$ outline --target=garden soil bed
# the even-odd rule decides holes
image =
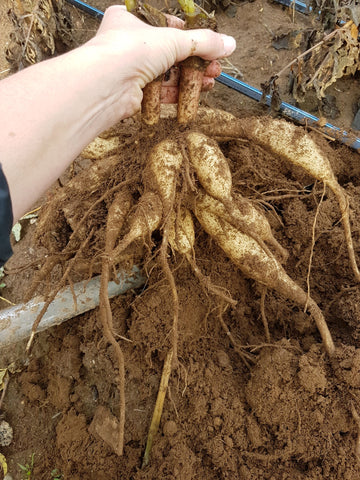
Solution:
[[[235,190],[256,201],[266,212],[276,238],[290,252],[285,271],[305,289],[311,252],[313,223],[317,215],[310,281],[311,294],[324,313],[337,346],[337,353],[331,361],[324,352],[316,328],[308,315],[272,291],[264,292],[260,286],[242,275],[203,230],[197,224],[196,257],[198,265],[214,284],[225,288],[238,303],[223,311],[223,304],[206,292],[180,255],[169,257],[180,299],[179,340],[179,367],[172,373],[159,431],[155,439],[149,466],[140,468],[171,330],[172,306],[168,285],[156,268],[150,276],[146,287],[111,300],[116,333],[129,341],[120,340],[125,357],[126,377],[126,415],[124,456],[118,457],[111,448],[112,429],[118,412],[117,365],[113,349],[105,340],[96,309],[37,335],[29,359],[25,354],[25,345],[20,343],[0,353],[0,369],[16,362],[2,406],[2,412],[14,431],[13,443],[1,448],[13,480],[25,478],[18,464],[24,465],[34,459],[31,480],[49,480],[60,477],[67,480],[166,479],[306,480],[355,480],[360,478],[360,349],[360,288],[354,281],[350,267],[336,198],[327,190],[319,207],[324,188],[298,168],[289,165],[252,142],[240,140],[220,144],[232,168]],[[297,13],[293,24],[291,14],[279,5],[257,0],[252,3],[240,3],[234,17],[219,15],[220,30],[235,35],[239,46],[230,61],[244,74],[244,80],[258,88],[294,56],[294,52],[271,48],[272,32],[283,32],[309,25],[309,19]],[[357,153],[340,144],[331,143],[316,133],[312,133],[330,160],[339,181],[349,195],[355,251],[360,258],[360,159]],[[7,265],[6,287],[1,295],[20,304],[45,251],[34,242],[35,225],[26,225],[24,238],[14,246],[15,254]],[[225,109],[241,117],[269,113],[264,107],[217,83],[214,91],[203,97],[204,104]],[[350,78],[337,83],[338,125],[349,129],[353,116],[352,105],[357,102],[358,79]],[[5,26],[0,38],[4,47],[11,29],[6,16],[7,4],[0,5],[1,24]],[[87,35],[95,29],[95,23],[74,12]],[[265,297],[264,310],[270,329],[270,343],[266,340],[262,318],[262,301]],[[220,321],[220,314],[236,342],[235,348]],[[102,10],[111,3],[98,0],[92,4]],[[248,354],[246,364],[239,354],[239,347]],[[7,69],[6,62],[2,58],[0,71]]]

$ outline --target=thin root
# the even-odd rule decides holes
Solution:
[[[304,309],[304,311],[306,311],[309,298],[310,298],[310,277],[312,261],[314,252],[315,240],[315,235],[316,225],[318,217],[320,210],[320,208],[324,198],[326,190],[326,185],[324,182],[323,187],[323,191],[318,205],[316,210],[312,227],[312,240],[311,244],[309,261],[306,284],[307,282],[307,300]]]
[[[199,268],[196,263],[190,255],[185,255],[194,272],[201,284],[204,285],[209,292],[217,296],[223,300],[227,303],[235,306],[238,302],[230,296],[226,295],[222,289],[212,284],[210,280],[203,274]]]
[[[26,352],[29,353],[35,334],[39,325],[51,302],[53,301],[57,294],[64,285],[73,266],[80,254],[85,248],[92,237],[96,227],[93,227],[87,238],[83,241],[74,257],[70,260],[66,269],[63,275],[58,284],[58,288],[49,296],[40,312],[35,321],[33,325],[30,337],[26,347]]]
[[[253,355],[243,351],[241,347],[239,347],[236,341],[227,326],[223,318],[224,313],[228,307],[228,305],[226,305],[224,309],[223,304],[222,302],[219,307],[219,313],[218,317],[220,324],[228,337],[234,349],[238,354],[248,369],[250,370],[250,366],[248,362],[248,360],[254,363],[254,359]]]
[[[162,268],[170,286],[173,302],[173,315],[172,338],[172,353],[173,366],[176,366],[178,361],[177,356],[178,330],[179,308],[179,302],[177,290],[175,281],[167,260],[168,234],[168,224],[164,228],[162,242],[160,249],[160,259]]]
[[[355,422],[357,427],[357,437],[355,447],[355,454],[357,458],[358,461],[360,461],[360,416],[354,406],[353,402],[351,402],[351,411]]]
[[[261,314],[262,319],[265,332],[265,336],[266,340],[267,343],[271,343],[271,339],[270,334],[268,323],[265,311],[265,299],[267,291],[267,287],[263,286],[262,288],[260,304]]]

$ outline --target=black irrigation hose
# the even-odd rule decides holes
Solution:
[[[309,14],[312,10],[313,9],[304,2],[297,0],[273,0],[276,2],[288,7],[293,8],[297,11],[304,14]]]
[[[279,110],[281,114],[301,124],[306,125],[313,126],[317,128],[327,135],[356,150],[360,149],[360,138],[358,138],[354,135],[352,136],[339,128],[327,122],[324,126],[319,127],[319,118],[292,105],[282,101],[280,105]],[[247,84],[224,73],[223,73],[216,79],[221,83],[259,102],[262,98],[263,93],[259,90]],[[264,103],[269,106],[271,105],[271,96],[267,95]]]
[[[298,123],[305,125],[313,126],[317,128],[327,135],[356,150],[360,150],[360,138],[350,134],[327,122],[324,126],[319,127],[319,118],[283,101],[279,108],[280,113],[286,117]],[[262,92],[259,90],[225,73],[221,73],[215,80],[245,95],[250,98],[259,102],[262,98]],[[94,17],[101,19],[104,13],[80,0],[65,0],[70,4],[76,7]],[[298,0],[275,0],[279,3],[289,6],[294,4],[296,9],[300,11],[306,7],[306,14],[310,11],[306,4]],[[270,106],[271,102],[271,96],[267,94],[265,104]]]

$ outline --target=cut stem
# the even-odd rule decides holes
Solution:
[[[162,80],[163,80],[163,75],[159,76],[159,77],[148,84],[143,88],[143,99],[141,105],[142,120],[145,124],[150,125],[155,125],[159,122],[160,116],[160,108],[161,104],[160,100]]]
[[[181,63],[180,70],[179,96],[178,101],[177,121],[181,124],[186,124],[195,120],[198,109],[203,78],[206,67],[206,62],[199,57],[189,57]]]
[[[148,465],[149,461],[154,438],[158,430],[162,414],[165,397],[171,372],[171,368],[173,355],[173,350],[170,350],[167,355],[164,364],[159,388],[156,402],[148,435],[147,440],[144,456],[143,455],[142,469]]]

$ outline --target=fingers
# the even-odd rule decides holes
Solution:
[[[175,86],[162,86],[160,98],[160,102],[162,103],[169,104],[174,104],[178,102],[178,88]]]
[[[210,62],[206,69],[204,73],[204,78],[203,87],[207,92],[209,84],[210,85],[214,86],[214,82],[211,82],[211,79],[218,77],[221,73],[222,69],[220,63],[215,60]],[[171,87],[178,85],[179,81],[180,73],[180,69],[174,66],[165,73],[164,78],[163,85]]]
[[[173,63],[179,62],[190,56],[196,55],[208,60],[212,60],[228,56],[236,49],[236,42],[234,38],[224,34],[220,34],[207,29],[183,30],[183,21],[173,16],[167,15],[168,23],[175,26],[164,29],[157,33],[155,38],[153,34],[153,45],[157,44],[168,51],[169,58],[173,56]],[[128,30],[139,28],[140,24],[142,29],[150,29],[154,28],[142,22],[133,15],[126,11],[124,6],[115,5],[108,8],[101,23],[98,34],[108,30],[119,30],[124,29]]]
[[[204,73],[205,78],[206,77],[210,77],[214,78],[218,77],[221,73],[222,70],[221,65],[218,61],[214,60],[213,60],[207,67]]]
[[[129,22],[133,20],[135,21],[135,24],[139,24],[139,20],[133,15],[128,12],[125,5],[113,5],[106,9],[105,13],[98,31],[104,30],[108,29],[119,28],[122,23],[126,20],[126,26],[129,26]],[[172,28],[183,29],[185,22],[181,19],[172,15],[168,14],[164,14],[167,20],[168,27]]]
[[[191,51],[195,46],[195,51],[192,51],[185,56],[194,55],[198,55],[205,59],[223,58],[229,55],[236,49],[236,43],[234,38],[223,34],[217,34],[213,35],[207,30],[192,30],[192,32],[196,32],[195,36],[191,39]],[[175,28],[183,30],[185,22],[177,17],[171,15],[165,14],[167,18],[168,27]],[[210,53],[212,52],[210,51],[216,47],[220,53],[218,55]],[[209,35],[213,37],[214,42],[212,45],[210,37],[208,40]],[[209,74],[209,76],[219,76],[221,71],[216,75]],[[206,50],[209,52],[207,53],[201,54]],[[206,43],[210,41],[210,45]]]
[[[209,91],[214,87],[215,83],[215,82],[214,78],[210,77],[205,77],[204,75],[202,85],[202,91],[205,92]]]

